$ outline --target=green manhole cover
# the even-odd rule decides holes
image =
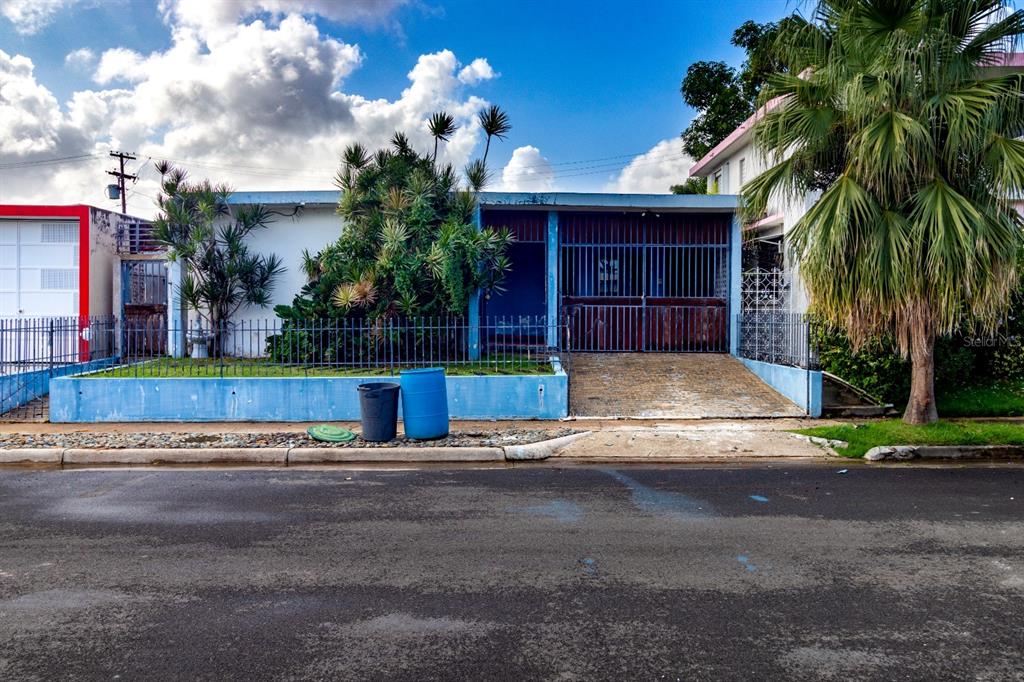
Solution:
[[[308,435],[315,440],[323,442],[335,442],[333,443],[348,442],[354,440],[357,436],[351,431],[345,428],[324,424],[309,427],[307,430]]]

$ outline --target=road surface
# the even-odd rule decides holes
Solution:
[[[1024,468],[887,468],[760,464],[733,468],[523,468],[483,470],[223,470],[0,471],[0,679],[581,679],[1024,679]]]

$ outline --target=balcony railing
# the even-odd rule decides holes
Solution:
[[[153,234],[153,227],[150,223],[142,222],[122,222],[118,228],[117,235],[117,253],[124,255],[133,255],[162,252],[166,250],[165,246],[155,240]]]

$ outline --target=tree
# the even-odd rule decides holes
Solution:
[[[681,85],[681,92],[685,103],[699,111],[682,135],[683,151],[695,160],[701,158],[753,113],[753,105],[744,93],[741,81],[735,70],[723,62],[708,62],[702,61],[691,64]]]
[[[168,248],[168,258],[184,263],[184,272],[180,286],[181,299],[208,324],[211,330],[220,331],[242,305],[267,306],[275,279],[284,269],[278,256],[251,254],[245,240],[253,231],[265,228],[273,221],[273,213],[263,206],[232,207],[228,202],[231,192],[225,185],[214,186],[208,180],[189,182],[186,172],[162,161],[156,166],[161,176],[161,189],[157,200],[159,212],[153,223],[154,239]]]
[[[771,77],[760,98],[782,98],[754,128],[757,143],[770,167],[744,188],[745,210],[750,218],[762,215],[771,199],[799,197],[818,186],[823,193],[790,232],[790,246],[809,290],[812,311],[828,323],[845,330],[855,350],[874,338],[890,334],[912,365],[911,390],[903,420],[914,425],[937,420],[934,380],[935,341],[965,325],[992,333],[1005,313],[1018,278],[1017,256],[1022,246],[1024,225],[1011,200],[1024,189],[1024,142],[1016,139],[1024,129],[1024,78],[985,71],[1024,36],[1024,12],[1010,12],[1000,0],[821,0],[811,20],[793,23],[780,39],[790,70]]]
[[[794,20],[787,18],[779,22],[757,23],[749,20],[735,30],[731,43],[746,50],[747,57],[739,72],[721,61],[714,62],[700,61],[689,66],[680,88],[684,102],[698,112],[682,135],[683,151],[696,161],[704,156],[752,114],[759,93],[770,74],[783,70],[775,46],[780,31]],[[673,188],[673,193],[700,193],[691,191],[678,192]]]
[[[478,116],[478,121],[486,136],[486,143],[484,155],[482,161],[484,165],[486,163],[492,138],[496,137],[503,140],[511,130],[512,127],[507,114],[495,105],[492,106],[480,112]]]
[[[672,185],[670,188],[671,193],[679,195],[696,194],[707,194],[707,179],[703,177],[691,177],[681,184]]]
[[[431,116],[428,123],[428,127],[431,134],[434,138],[434,144],[433,159],[436,163],[439,141],[449,141],[451,135],[455,132],[456,128],[454,117],[450,114],[446,112],[437,112]],[[401,141],[407,141],[403,133],[396,133],[396,137]],[[396,145],[396,151],[405,151],[404,147],[408,145]]]
[[[341,192],[338,213],[346,220],[340,238],[317,254],[306,254],[304,268],[308,282],[291,306],[279,306],[275,311],[289,321],[346,317],[380,320],[398,316],[464,315],[475,292],[498,291],[511,265],[505,253],[512,240],[509,230],[479,229],[472,222],[477,205],[476,193],[487,183],[488,172],[483,158],[467,164],[463,188],[452,165],[437,165],[433,155],[421,155],[411,148],[405,135],[396,132],[390,147],[369,155],[363,147],[354,144],[344,151],[336,182]],[[502,138],[511,128],[506,115],[495,107],[480,114],[497,125],[483,126],[488,138]],[[454,119],[443,113],[432,118],[429,127],[436,141],[454,132]]]

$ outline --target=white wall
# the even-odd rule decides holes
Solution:
[[[251,318],[274,318],[273,306],[290,303],[307,281],[301,266],[303,249],[315,254],[340,236],[343,223],[334,206],[307,207],[297,218],[277,217],[268,228],[252,232],[248,241],[250,252],[265,255],[276,254],[282,260],[285,271],[276,278],[272,294],[272,303],[265,308],[257,307],[243,307],[236,315],[236,319]],[[293,207],[273,207],[282,212],[290,212]]]

